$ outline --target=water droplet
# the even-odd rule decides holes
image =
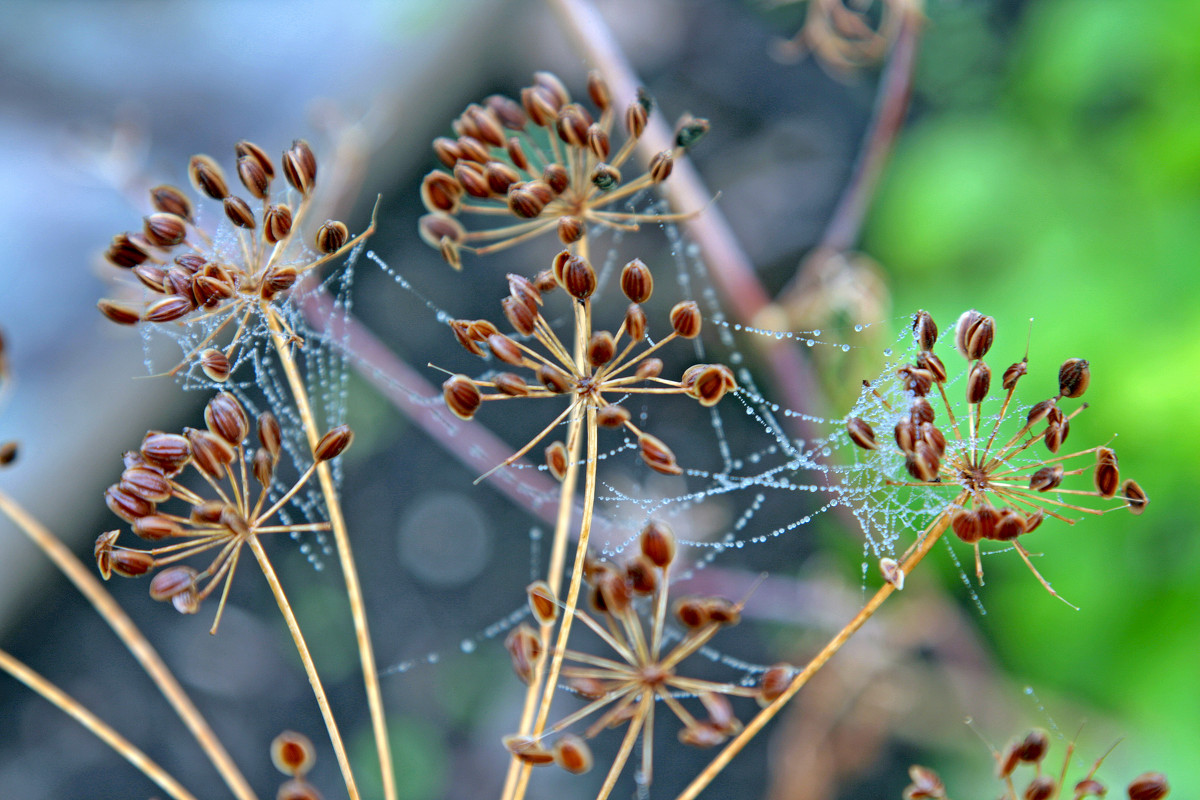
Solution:
[[[806,345],[810,347],[814,346],[815,342],[813,339],[810,338],[806,340]]]
[[[841,348],[843,352],[849,352],[851,348],[848,344],[842,344]]]
[[[863,330],[864,326],[861,324],[857,324],[853,327],[856,332],[860,332]]]
[[[822,332],[820,329],[816,329],[811,333],[815,336],[821,336]]]
[[[889,357],[893,355],[893,351],[892,348],[888,348],[883,351],[883,355],[886,357]]]
[[[437,664],[440,659],[439,653],[429,653],[426,658],[427,663],[432,664]]]
[[[476,647],[476,643],[470,639],[464,639],[460,644],[460,648],[463,653],[471,653],[475,651]]]

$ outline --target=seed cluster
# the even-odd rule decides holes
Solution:
[[[206,430],[185,428],[180,435],[154,431],[147,433],[138,451],[126,452],[121,480],[105,491],[108,508],[131,525],[133,533],[146,541],[160,544],[147,550],[116,545],[120,530],[104,532],[95,540],[94,555],[103,578],[116,574],[134,578],[158,569],[149,586],[152,599],[170,602],[181,613],[193,614],[224,579],[221,601],[212,629],[216,630],[243,545],[259,534],[327,530],[329,523],[271,524],[279,512],[313,475],[317,463],[337,457],[351,444],[354,435],[346,425],[329,430],[314,450],[314,462],[287,491],[268,507],[268,498],[282,450],[282,432],[275,416],[266,411],[257,420],[258,447],[250,454],[246,449],[251,427],[249,417],[234,395],[222,392],[214,396],[205,408]],[[184,486],[181,477],[189,467],[212,493],[208,498]],[[218,553],[202,572],[180,562],[215,548]],[[186,515],[169,512],[159,507],[174,499],[191,507]]]
[[[463,348],[482,358],[489,354],[503,364],[527,373],[504,371],[482,380],[456,373],[443,383],[443,397],[450,410],[462,419],[471,419],[485,401],[568,396],[571,403],[542,432],[503,464],[508,464],[523,456],[580,406],[594,408],[598,426],[627,429],[637,437],[643,462],[658,472],[673,475],[683,472],[669,446],[632,423],[629,411],[605,396],[611,394],[687,394],[707,406],[715,405],[727,392],[736,390],[736,382],[728,366],[702,363],[688,368],[677,382],[660,377],[664,363],[652,354],[674,339],[698,337],[703,321],[695,301],[678,302],[670,311],[671,334],[635,353],[647,335],[647,318],[640,304],[650,298],[654,283],[649,269],[638,258],[626,264],[621,274],[621,288],[630,302],[617,333],[592,329],[591,298],[598,280],[589,261],[564,250],[554,259],[552,268],[531,279],[512,274],[508,276],[510,295],[502,300],[503,311],[515,334],[507,336],[488,320],[451,320],[450,327]],[[577,359],[554,331],[541,312],[544,295],[560,287],[580,306],[582,324],[575,332],[580,347]],[[567,470],[567,450],[561,441],[547,447],[547,463],[552,473],[561,480]]]
[[[1066,413],[1061,401],[1081,397],[1091,379],[1088,361],[1071,357],[1059,368],[1058,393],[1031,406],[1017,432],[1003,437],[999,432],[1013,403],[1015,388],[1028,371],[1027,356],[1006,369],[1001,378],[1002,404],[991,430],[985,433],[982,407],[992,388],[991,370],[984,360],[994,339],[996,321],[973,310],[962,314],[955,328],[955,347],[968,363],[965,384],[965,432],[946,389],[948,372],[933,350],[938,339],[937,326],[926,311],[915,314],[912,331],[919,350],[914,363],[900,367],[895,374],[908,400],[908,407],[895,418],[892,438],[904,457],[908,479],[890,483],[918,487],[949,487],[955,492],[948,511],[954,534],[975,548],[977,575],[982,579],[979,542],[987,540],[1009,543],[1048,590],[1053,591],[1029,561],[1029,553],[1017,539],[1037,529],[1047,515],[1074,524],[1070,512],[1101,514],[1104,510],[1079,504],[1086,496],[1119,502],[1133,514],[1141,514],[1149,500],[1133,479],[1121,480],[1115,451],[1103,445],[1059,455],[1069,433],[1071,420],[1086,407],[1085,403]],[[872,426],[859,416],[847,420],[848,437],[860,448],[871,450],[880,446]],[[1063,479],[1092,472],[1093,489],[1062,488]],[[945,422],[937,423],[933,396],[945,411]],[[1043,446],[1050,456],[1029,458],[1037,445]],[[879,401],[891,412],[891,406],[876,392]],[[1091,464],[1073,465],[1091,459]]]
[[[1005,785],[1001,800],[1055,800],[1068,796],[1074,800],[1106,797],[1109,788],[1095,776],[1108,753],[1096,760],[1087,774],[1074,783],[1070,795],[1065,794],[1068,785],[1066,778],[1075,746],[1073,742],[1068,746],[1061,769],[1045,771],[1043,765],[1050,747],[1050,736],[1041,728],[1032,730],[1023,737],[1012,740],[1002,751],[993,751],[997,768],[996,776]],[[949,796],[941,779],[935,771],[915,764],[909,771],[911,782],[902,795],[905,800],[948,800]],[[1126,795],[1130,800],[1161,800],[1169,795],[1170,787],[1164,774],[1156,772],[1146,772],[1133,779],[1127,786]],[[1017,775],[1019,768],[1033,766],[1035,774],[1018,782]]]
[[[204,230],[191,200],[176,186],[160,185],[149,190],[153,213],[145,217],[142,231],[115,235],[105,255],[110,263],[134,276],[149,293],[142,303],[104,299],[97,304],[104,316],[119,324],[160,323],[206,323],[210,331],[175,370],[195,360],[210,379],[219,383],[228,379],[237,349],[252,316],[273,314],[283,329],[288,326],[271,304],[281,302],[293,286],[314,269],[349,250],[374,229],[350,240],[346,224],[327,219],[308,243],[302,241],[302,227],[311,206],[317,171],[316,158],[305,140],[296,140],[282,155],[280,164],[286,185],[277,193],[276,166],[259,145],[244,140],[235,145],[238,178],[251,200],[232,194],[224,172],[215,160],[205,155],[192,156],[188,171],[191,182],[203,201],[217,201],[233,228],[234,245],[217,247],[218,230]],[[214,346],[218,336],[233,321],[236,329],[224,349]]]
[[[685,634],[669,649],[664,638],[668,614],[669,572],[677,551],[674,534],[666,524],[652,520],[641,532],[639,553],[624,566],[589,558],[585,566],[590,612],[577,608],[574,613],[617,657],[605,657],[571,649],[565,652],[562,673],[571,689],[588,703],[550,727],[542,738],[511,736],[504,743],[519,758],[534,765],[555,763],[571,772],[585,772],[592,764],[586,741],[608,728],[627,724],[625,742],[609,774],[619,774],[639,733],[642,738],[642,775],[647,784],[652,780],[653,736],[656,706],[661,701],[683,725],[678,740],[694,747],[713,747],[741,729],[727,697],[754,697],[766,703],[778,696],[791,678],[791,668],[781,664],[765,672],[758,688],[679,676],[679,664],[706,645],[718,631],[739,621],[742,606],[718,597],[684,597],[673,604],[673,617]],[[519,678],[529,683],[542,653],[537,631],[523,623],[507,638],[506,645]],[[539,580],[528,588],[531,610],[541,625],[554,623],[559,606],[548,586]],[[599,714],[582,735],[558,734],[594,714]],[[699,698],[705,717],[699,718],[683,705],[680,696]],[[557,735],[551,746],[541,740]]]
[[[423,179],[421,195],[428,212],[419,222],[420,235],[456,269],[461,269],[461,250],[489,253],[555,230],[564,246],[581,240],[589,223],[629,230],[644,222],[660,222],[674,216],[612,211],[611,206],[667,179],[678,156],[702,137],[708,128],[707,120],[686,118],[677,125],[674,147],[654,155],[646,172],[624,183],[621,172],[644,131],[653,105],[643,91],[624,111],[625,140],[615,152],[611,141],[616,113],[608,86],[596,71],[588,75],[588,95],[599,116],[573,100],[562,82],[550,72],[537,72],[532,85],[521,90],[520,101],[494,94],[479,104],[470,104],[452,125],[457,138],[441,137],[434,141],[434,152],[446,168],[432,171]],[[467,232],[459,217],[464,214],[517,218],[517,222]]]

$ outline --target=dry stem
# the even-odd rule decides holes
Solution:
[[[59,539],[6,494],[0,492],[0,510],[43,551],[54,564],[74,585],[118,636],[193,735],[233,794],[240,800],[255,800],[255,794],[220,741],[154,648],[98,579]],[[80,715],[67,711],[86,725]]]
[[[675,800],[694,800],[745,746],[792,698],[865,623],[895,590],[894,584],[885,582],[868,602],[825,646],[791,682],[785,692],[763,709],[725,747]],[[901,568],[906,576],[916,567],[949,527],[949,512],[944,512],[933,520],[902,560]]]
[[[396,791],[392,757],[375,660],[367,622],[361,588],[337,491],[327,461],[317,464],[317,474],[337,547],[351,610],[378,755],[386,800],[396,800]],[[281,362],[294,398],[310,446],[314,451],[320,438],[308,399],[306,388],[290,351],[279,320],[273,309],[264,303],[264,312],[268,321],[272,342]],[[330,716],[326,721],[332,737],[337,731]],[[344,769],[349,787],[353,785],[347,762]],[[315,690],[319,685],[315,672],[309,675]]]
[[[8,673],[79,722],[98,738],[108,745],[176,800],[196,800],[196,798],[158,764],[81,704],[42,676],[5,651],[0,648],[0,668]]]

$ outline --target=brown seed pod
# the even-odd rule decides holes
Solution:
[[[1046,515],[1044,509],[1037,508],[1024,515],[1024,532],[1029,533],[1036,529],[1044,520]]]
[[[978,360],[972,366],[968,374],[966,395],[968,404],[980,404],[986,397],[990,388],[991,373],[990,369],[982,360]]]
[[[932,352],[923,351],[918,353],[915,362],[920,369],[928,371],[931,375],[934,381],[939,384],[945,383],[947,376],[946,370],[944,364],[938,356]]]
[[[189,178],[196,189],[211,198],[217,200],[223,200],[229,193],[223,172],[215,160],[205,155],[195,155],[189,161]]]
[[[980,527],[982,538],[989,539],[994,539],[996,525],[999,520],[999,513],[995,508],[990,505],[985,504],[978,507],[975,511]]]
[[[991,539],[998,541],[1012,541],[1026,532],[1026,521],[1024,516],[1019,512],[1011,508],[1006,507],[999,511],[992,534]]]
[[[920,426],[919,431],[920,439],[931,447],[939,460],[944,456],[946,448],[946,440],[944,435],[939,428],[935,426],[930,422],[923,422]]]
[[[161,602],[170,600],[178,612],[186,614],[195,613],[199,610],[199,601],[196,584],[198,575],[195,569],[185,565],[174,565],[164,569],[154,576],[150,583],[149,592],[152,599]]]
[[[915,397],[909,407],[909,414],[914,426],[918,428],[925,423],[932,423],[935,417],[935,413],[933,407],[925,397]]]
[[[912,327],[914,339],[921,351],[931,351],[937,342],[938,329],[931,315],[926,310],[920,310],[914,315]]]
[[[518,169],[528,174],[532,174],[531,166],[523,146],[518,138],[514,136],[508,138],[505,145],[505,149],[511,163]],[[525,118],[523,112],[521,112],[522,118]]]
[[[956,325],[956,347],[963,356],[969,360],[976,360],[982,358],[990,348],[994,335],[995,323],[993,318],[981,315],[978,311],[972,310],[963,313]]]
[[[524,365],[524,355],[518,344],[511,338],[502,334],[497,333],[489,336],[487,342],[492,354],[499,360],[507,364],[519,367]]]
[[[665,568],[674,560],[676,549],[675,537],[672,530],[666,523],[656,520],[651,520],[642,530],[639,541],[641,551],[656,567]]]
[[[168,185],[153,186],[149,191],[152,205],[156,211],[172,214],[182,218],[190,223],[193,219],[193,215],[191,202],[178,188]]]
[[[905,466],[907,470],[917,481],[930,482],[936,481],[940,467],[940,461],[935,451],[923,439],[915,442],[913,452],[906,454]]]
[[[1078,358],[1070,358],[1061,365],[1059,372],[1059,381],[1060,395],[1069,398],[1077,398],[1085,392],[1090,382],[1090,370],[1088,361]]]
[[[546,464],[551,474],[560,482],[564,480],[568,470],[568,454],[564,444],[560,441],[553,441],[544,451]]]
[[[191,450],[188,441],[184,436],[151,431],[147,433],[140,447],[139,453],[142,459],[148,463],[160,468],[167,477],[171,477],[177,474],[187,463],[191,456]]]
[[[168,538],[176,538],[185,535],[181,525],[168,517],[156,515],[151,515],[135,520],[132,526],[133,533],[141,538],[151,541],[158,541]]]
[[[317,170],[317,166],[315,157],[307,142],[301,139],[293,140],[292,147],[283,153],[282,164],[284,174],[288,182],[303,195],[309,194],[314,189]]]
[[[542,304],[541,292],[532,281],[520,275],[509,273],[507,277],[510,295],[525,304],[531,312],[538,313],[538,307]]]
[[[684,149],[689,148],[699,141],[708,131],[710,127],[709,120],[702,118],[684,118],[677,125],[675,135],[675,146]]]
[[[561,370],[549,364],[544,363],[537,368],[537,378],[548,391],[555,394],[563,394],[571,391],[573,384],[571,377]]]
[[[670,176],[673,170],[674,157],[672,151],[660,151],[651,158],[648,169],[652,182],[657,183],[662,183]]]
[[[293,219],[290,207],[285,204],[272,204],[267,209],[264,215],[263,235],[268,242],[274,244],[286,238],[290,233]]]
[[[183,218],[171,213],[157,212],[145,217],[143,231],[146,240],[153,246],[163,248],[170,248],[183,242],[186,236],[186,226]]]
[[[909,768],[910,778],[912,782],[904,791],[903,796],[904,800],[945,800],[946,796],[944,785],[937,773],[931,769],[918,765],[914,765]]]
[[[495,193],[488,180],[483,166],[473,161],[460,161],[453,169],[454,179],[469,196],[481,199],[489,198]]]
[[[590,771],[593,765],[593,759],[590,749],[582,738],[576,735],[567,733],[556,740],[552,748],[555,765],[573,774],[582,774]]]
[[[526,305],[515,298],[510,296],[502,299],[501,303],[505,316],[514,329],[519,333],[525,336],[531,336],[535,329],[537,316]]]
[[[558,606],[556,596],[545,581],[539,580],[527,586],[526,590],[531,611],[541,625],[552,625],[557,619]]]
[[[684,301],[677,304],[671,309],[670,320],[675,333],[684,338],[694,338],[700,334],[702,318],[697,304],[693,301]]]
[[[141,321],[141,311],[131,305],[103,299],[97,302],[97,307],[109,320],[121,325],[133,325]]]
[[[902,388],[918,397],[924,397],[932,387],[934,379],[934,375],[931,371],[907,365],[897,370],[897,375],[900,379]]]
[[[708,616],[708,610],[702,598],[686,597],[680,599],[675,603],[674,614],[681,624],[690,629],[698,629],[708,625],[711,621]]]
[[[132,578],[139,577],[147,573],[154,565],[154,558],[149,552],[119,548],[112,550],[109,556],[109,566],[112,572],[124,577]]]
[[[708,724],[714,729],[726,735],[734,734],[741,729],[740,723],[734,715],[730,702],[724,695],[713,692],[702,692],[697,696],[709,715]]]
[[[856,417],[852,417],[847,422],[847,432],[852,442],[859,447],[865,450],[873,450],[878,448],[878,446],[873,429],[866,421]]]
[[[597,411],[596,422],[601,427],[612,428],[618,428],[622,426],[631,419],[630,411],[621,406],[613,404],[609,404],[599,408]]]
[[[1082,800],[1087,797],[1104,797],[1107,793],[1107,787],[1099,781],[1093,778],[1085,778],[1077,783],[1074,788],[1073,796],[1073,800]]]
[[[585,231],[582,221],[576,217],[572,216],[563,216],[559,218],[557,225],[557,233],[560,240],[564,245],[570,245],[580,240],[583,236]]]
[[[521,105],[511,98],[496,93],[484,99],[484,104],[495,116],[503,127],[515,131],[524,130],[528,121]]]
[[[150,257],[146,248],[151,245],[140,234],[120,234],[113,237],[105,256],[108,261],[118,267],[125,268],[131,268],[143,263]]]
[[[635,258],[625,265],[621,274],[621,287],[624,294],[634,303],[644,303],[651,297],[653,289],[653,277],[648,267],[639,259]]]
[[[760,705],[765,706],[770,704],[783,695],[788,688],[795,674],[795,669],[791,664],[781,663],[772,666],[763,672],[759,680],[757,699]]]
[[[420,193],[423,202],[427,210],[431,212],[441,212],[453,214],[458,211],[461,199],[464,192],[463,186],[451,176],[440,170],[433,170],[426,175],[422,181]]]
[[[907,454],[912,454],[915,450],[916,444],[919,439],[918,430],[911,416],[902,417],[894,427],[894,438],[901,451]]]
[[[1047,775],[1041,775],[1033,778],[1027,786],[1023,795],[1023,800],[1048,800],[1054,796],[1057,790],[1057,782],[1051,777]]]
[[[904,586],[905,574],[903,570],[895,559],[885,557],[880,559],[879,564],[880,571],[882,576],[885,581],[895,587],[897,591],[902,590]]]
[[[144,286],[153,291],[159,293],[166,293],[167,290],[164,284],[166,272],[163,268],[153,264],[142,264],[133,268],[133,274]]]
[[[616,350],[614,337],[607,331],[597,331],[589,341],[587,351],[588,360],[592,367],[597,368],[606,364],[614,357]]]
[[[257,419],[257,434],[260,443],[273,459],[277,459],[281,453],[282,435],[280,424],[272,412],[264,410]]]
[[[493,381],[495,388],[503,394],[515,397],[525,396],[529,393],[529,389],[528,385],[524,379],[518,375],[509,372],[505,372],[494,376]]]
[[[302,734],[287,729],[275,737],[271,743],[270,750],[272,762],[281,773],[295,777],[301,777],[311,770],[316,760],[316,751],[310,739]]]
[[[260,162],[252,156],[243,156],[238,159],[236,167],[239,179],[248,192],[254,197],[261,200],[266,198],[269,193],[270,180]]]
[[[648,121],[649,112],[643,103],[633,102],[627,107],[624,117],[625,128],[630,138],[636,140],[643,134]]]
[[[661,373],[663,369],[663,363],[660,358],[652,357],[641,360],[635,371],[635,375],[642,380],[646,380],[658,377]]]
[[[1120,490],[1120,494],[1127,501],[1129,511],[1135,515],[1139,515],[1143,513],[1148,502],[1148,497],[1137,482],[1131,479],[1127,479],[1122,484]]]
[[[965,543],[974,544],[983,538],[983,528],[978,513],[974,510],[960,508],[954,510],[951,514],[951,526],[956,536]]]
[[[462,151],[456,140],[446,137],[437,137],[433,142],[433,147],[435,154],[442,163],[447,167],[452,168],[459,159],[462,158]]]
[[[222,437],[212,433],[189,428],[185,428],[184,432],[192,451],[192,463],[203,473],[218,480],[222,479],[225,475],[225,467],[234,460],[236,454],[234,448]]]
[[[716,405],[722,398],[726,392],[736,389],[736,382],[731,371],[727,366],[719,364],[694,365],[685,372],[681,383],[689,395],[699,401],[702,406],[709,407]]]
[[[644,462],[651,468],[660,473],[670,475],[679,475],[683,472],[682,468],[678,465],[674,454],[669,447],[659,439],[649,434],[642,433],[638,438],[641,456]]]
[[[6,467],[14,462],[18,453],[18,443],[12,440],[0,443],[0,467]]]
[[[220,384],[227,381],[231,373],[231,364],[223,352],[215,348],[207,348],[199,354],[199,363],[204,374],[211,380]]]
[[[484,352],[475,339],[470,336],[470,322],[465,320],[450,320],[448,324],[457,340],[463,347],[474,355],[482,357]]]
[[[573,148],[582,148],[587,145],[588,131],[591,121],[591,117],[583,107],[575,103],[569,103],[562,106],[556,115],[555,128],[560,139]]]
[[[1169,784],[1165,775],[1159,772],[1145,772],[1134,779],[1127,787],[1128,800],[1159,800],[1167,796],[1170,790]]]
[[[443,396],[447,406],[459,419],[470,420],[481,405],[482,397],[477,386],[465,375],[457,374],[446,380],[443,384]]]
[[[597,573],[592,582],[605,612],[610,614],[619,615],[628,610],[632,601],[631,587],[624,573],[611,569]]]
[[[132,523],[137,519],[154,513],[155,509],[154,503],[142,497],[127,491],[114,484],[105,491],[105,503],[113,513],[125,520]]]
[[[1014,389],[1019,379],[1027,373],[1027,362],[1024,360],[1015,363],[1005,370],[1002,377],[1002,388],[1006,391],[1010,391]]]
[[[205,407],[204,416],[208,429],[232,445],[236,446],[242,443],[249,433],[249,419],[243,407],[233,395],[226,392],[220,392],[211,399]]]
[[[640,305],[636,303],[631,303],[628,307],[625,315],[624,324],[625,331],[633,342],[641,341],[645,336],[647,323],[646,314]]]
[[[319,462],[328,461],[337,457],[350,447],[354,439],[354,434],[348,425],[342,424],[331,429],[321,438],[314,449],[314,458]]]
[[[170,483],[160,470],[146,464],[139,464],[123,470],[118,488],[124,492],[142,499],[152,504],[167,501],[172,495],[172,489]]]
[[[727,735],[706,723],[695,723],[682,728],[678,735],[679,741],[683,744],[694,747],[707,749],[718,745],[726,740]]]
[[[587,147],[592,156],[601,161],[606,161],[611,153],[611,147],[609,137],[606,131],[598,124],[594,123],[587,128]]]
[[[476,138],[468,135],[461,135],[457,141],[457,145],[460,153],[460,164],[463,160],[475,162],[480,165],[487,163],[491,159],[490,150],[483,142]]]
[[[334,220],[326,220],[317,231],[315,237],[315,244],[318,251],[325,254],[336,252],[344,246],[350,235],[347,227],[344,223]]]
[[[514,215],[526,219],[534,219],[540,215],[546,204],[527,184],[514,184],[509,189],[507,195],[507,203],[510,210]]]
[[[1109,499],[1115,496],[1120,484],[1119,471],[1115,452],[1109,448],[1103,447],[1097,449],[1097,460],[1094,475],[1094,479],[1097,490],[1101,497]]]
[[[1069,422],[1065,417],[1061,417],[1061,421],[1055,422],[1051,422],[1046,429],[1043,439],[1047,448],[1052,454],[1056,454],[1067,437],[1069,432]]]
[[[543,766],[553,763],[554,757],[550,750],[543,747],[528,736],[514,734],[503,737],[502,744],[515,757],[524,762],[534,766]]]
[[[219,524],[227,506],[222,500],[210,500],[194,505],[190,511],[189,518],[192,523],[199,525],[214,525]]]
[[[269,488],[272,482],[275,465],[275,460],[265,448],[257,448],[254,453],[252,459],[252,473],[254,476],[264,488]]]
[[[526,684],[530,683],[534,674],[538,660],[542,652],[542,645],[538,635],[527,623],[522,623],[511,631],[505,641],[505,647],[509,653],[515,673]]]
[[[1038,763],[1044,758],[1049,748],[1050,741],[1048,733],[1043,729],[1034,727],[1015,748],[1015,754],[1020,761],[1028,763]]]
[[[597,287],[597,277],[594,270],[587,260],[577,256],[571,256],[564,265],[562,271],[562,285],[568,294],[578,300],[584,300],[590,297],[595,291]]]
[[[1056,407],[1057,398],[1050,398],[1034,405],[1028,413],[1026,424],[1029,426],[1033,426],[1048,416],[1052,410],[1057,410]]]
[[[601,73],[597,70],[590,70],[587,76],[587,92],[589,97],[598,110],[602,112],[608,109],[611,104],[611,94],[608,86]]]

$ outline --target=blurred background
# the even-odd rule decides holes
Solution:
[[[693,160],[789,325],[853,347],[808,350],[821,390],[799,411],[840,418],[918,307],[930,310],[945,331],[970,306],[997,317],[1004,354],[1019,358],[1031,317],[1030,377],[1048,388],[1063,358],[1091,360],[1090,409],[1073,423],[1073,443],[1115,442],[1122,466],[1151,496],[1148,512],[1043,528],[1038,567],[1080,612],[1049,597],[1015,557],[990,558],[977,606],[941,547],[893,602],[709,790],[712,797],[900,797],[912,762],[937,767],[954,797],[999,795],[989,750],[962,722],[998,746],[1034,725],[1052,729],[1055,761],[1079,728],[1079,762],[1089,763],[1123,737],[1100,774],[1115,793],[1142,770],[1166,771],[1179,798],[1199,795],[1200,550],[1183,471],[1199,439],[1192,399],[1200,364],[1196,252],[1200,252],[1200,7],[1184,0],[929,1],[917,43],[911,107],[860,231],[839,259],[820,251],[872,119],[887,44],[869,36],[847,51],[809,3],[605,0],[596,5],[668,122],[687,111],[712,120],[712,132],[693,150]],[[112,235],[139,227],[147,184],[186,181],[187,156],[205,151],[232,169],[234,141],[247,137],[274,154],[304,136],[330,170],[331,213],[361,231],[377,194],[383,197],[373,249],[435,306],[461,318],[498,317],[504,273],[543,270],[557,247],[547,240],[450,270],[416,235],[420,178],[436,165],[429,143],[467,103],[495,92],[515,95],[536,69],[553,69],[580,95],[588,64],[544,4],[519,0],[347,3],[11,2],[0,13],[0,206],[8,249],[0,311],[10,369],[0,438],[20,440],[22,454],[0,483],[89,560],[94,535],[115,523],[100,498],[145,430],[197,425],[204,396],[145,376],[143,341],[94,311],[108,287],[102,253]],[[546,555],[537,514],[489,487],[356,377],[348,410],[359,439],[345,458],[347,503],[381,664],[406,666],[383,678],[404,798],[472,798],[497,794],[521,691],[492,625],[523,604],[523,588]],[[343,795],[310,693],[266,588],[244,569],[217,637],[207,636],[211,610],[187,619],[148,599],[143,581],[114,581],[109,587],[164,652],[262,796],[276,789],[266,743],[284,727],[307,732],[319,746],[316,782],[328,798]],[[81,699],[204,797],[224,795],[215,774],[109,632],[23,536],[0,524],[0,643]],[[765,544],[719,555],[688,590],[737,593],[764,568],[771,576],[747,606],[747,620],[713,644],[749,663],[801,662],[863,602],[862,534],[847,518],[829,513]],[[153,796],[155,787],[41,699],[5,677],[0,683],[0,795],[19,798]],[[330,685],[370,797],[371,747],[337,569],[316,572],[285,545],[272,551]],[[458,372],[478,369],[423,302],[364,259],[358,265],[355,312],[396,353],[438,384],[428,361]],[[688,465],[717,466],[706,416],[679,402],[649,410],[648,424]],[[674,727],[664,724],[652,796],[673,796],[711,755],[673,746]],[[746,500],[711,498],[672,522],[700,541],[727,531]],[[619,243],[665,273],[654,326],[673,302],[672,255],[659,231]],[[580,778],[539,772],[531,797],[591,797],[603,773]],[[750,523],[765,534],[813,511],[793,498],[771,497]],[[690,487],[631,469],[617,491],[676,497]],[[514,448],[549,418],[479,417]],[[763,431],[731,410],[724,421],[735,451],[756,451]],[[616,542],[636,532],[643,512],[608,505]],[[771,384],[751,336],[738,342],[763,386]],[[893,8],[873,3],[864,18],[886,32]],[[600,762],[618,746],[612,731],[594,744]]]

